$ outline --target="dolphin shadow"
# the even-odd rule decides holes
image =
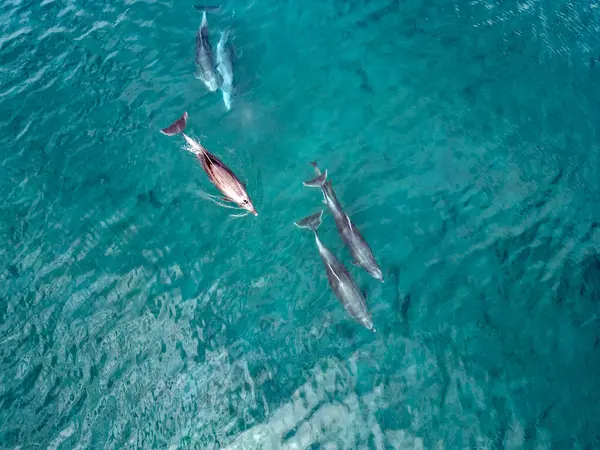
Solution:
[[[389,271],[389,278],[392,280],[394,289],[394,309],[396,316],[402,327],[401,332],[403,336],[408,337],[410,333],[409,320],[409,313],[412,302],[411,293],[404,294],[404,293],[400,288],[400,268],[397,264],[393,264]]]

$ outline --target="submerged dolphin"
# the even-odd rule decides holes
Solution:
[[[335,294],[351,317],[371,331],[375,332],[371,316],[367,309],[364,298],[345,266],[322,244],[317,234],[317,230],[321,223],[323,211],[319,212],[294,223],[297,227],[311,229],[314,233],[316,242],[320,256],[325,266],[328,279],[330,285]]]
[[[212,93],[217,90],[219,86],[218,76],[216,71],[214,57],[211,44],[209,40],[207,19],[206,16],[206,10],[203,14],[202,22],[196,36],[196,51],[195,62],[196,68],[194,76],[201,80]]]
[[[243,209],[257,216],[258,215],[250,199],[245,186],[225,164],[212,154],[199,143],[187,135],[183,132],[187,123],[188,114],[185,111],[181,118],[168,127],[161,130],[162,133],[168,136],[172,136],[181,133],[190,147],[190,151],[195,154],[200,161],[211,182],[223,193],[224,197],[222,200],[234,203]],[[221,206],[229,207],[230,206],[217,203]]]
[[[232,98],[234,90],[233,57],[233,51],[230,45],[227,44],[230,31],[228,27],[226,30],[221,33],[221,36],[217,46],[217,69],[221,77],[221,84],[220,88],[223,96],[223,100],[227,110],[231,109]]]
[[[343,210],[334,192],[330,181],[327,180],[327,169],[322,174],[315,162],[311,162],[316,172],[317,176],[312,180],[303,182],[306,187],[317,187],[321,188],[324,198],[325,203],[333,214],[338,231],[347,247],[350,251],[356,265],[363,267],[371,276],[383,282],[383,274],[373,255],[371,249],[359,231],[354,225],[347,214]]]

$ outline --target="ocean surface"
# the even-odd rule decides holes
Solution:
[[[220,11],[207,15],[214,50],[221,31],[231,25],[237,89],[231,111],[226,110],[219,92],[211,93],[193,76],[195,35],[202,17],[187,1],[0,0],[0,449],[600,449],[600,6],[596,1],[390,0],[224,0]],[[327,169],[337,196],[373,249],[387,280],[381,284],[353,265],[328,212],[319,231],[321,239],[347,266],[366,296],[377,332],[369,332],[351,319],[330,290],[311,232],[294,227],[293,222],[324,207],[319,190],[302,187],[302,181],[313,176],[312,161]],[[206,198],[216,191],[180,136],[168,137],[158,133],[186,111],[189,115],[188,132],[226,162],[246,184],[260,216],[235,217]]]

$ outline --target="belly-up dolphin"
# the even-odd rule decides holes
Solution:
[[[317,230],[321,223],[323,211],[319,212],[294,223],[297,227],[311,229],[314,233],[316,242],[320,256],[325,267],[329,283],[335,294],[351,317],[371,331],[375,332],[371,316],[367,309],[365,300],[350,274],[343,264],[322,244],[317,234]]]
[[[224,103],[228,111],[230,110],[234,91],[233,54],[233,48],[227,43],[230,32],[229,28],[221,33],[221,36],[217,46],[217,70],[221,77],[221,84],[220,88],[222,92]]]
[[[162,133],[168,136],[172,136],[181,133],[190,147],[189,150],[197,156],[209,178],[212,183],[221,191],[224,196],[222,200],[236,204],[240,208],[245,210],[252,214],[258,215],[250,199],[245,186],[227,166],[198,142],[183,132],[187,123],[188,114],[185,111],[181,118],[168,127],[161,130]],[[217,202],[215,203],[225,207],[234,207]]]
[[[322,191],[325,202],[333,215],[338,231],[354,259],[355,264],[361,266],[373,277],[383,282],[383,277],[382,272],[374,257],[370,247],[363,237],[358,229],[354,225],[347,214],[343,210],[332,188],[331,181],[327,180],[327,169],[322,174],[315,162],[311,162],[316,172],[317,176],[312,180],[303,182],[306,187],[319,187]]]
[[[196,36],[195,77],[201,80],[210,91],[213,92],[217,90],[219,86],[219,82],[213,53],[209,38],[208,27],[206,15],[206,11],[204,11],[201,24]]]

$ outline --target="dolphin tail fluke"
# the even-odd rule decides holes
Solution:
[[[172,136],[181,133],[185,128],[187,123],[188,113],[184,111],[183,115],[172,124],[168,127],[161,130],[161,134],[162,133],[168,136]]]
[[[196,11],[203,12],[216,12],[220,10],[221,6],[222,5],[215,5],[211,6],[207,5],[193,5],[193,7]]]
[[[321,224],[322,220],[323,210],[320,211],[320,212],[304,218],[296,222],[295,221],[295,225],[300,228],[307,228],[316,231]]]
[[[327,170],[326,170],[322,173],[321,173],[316,177],[311,180],[302,182],[304,183],[302,184],[307,187],[319,187],[319,188],[324,186],[327,180]]]

